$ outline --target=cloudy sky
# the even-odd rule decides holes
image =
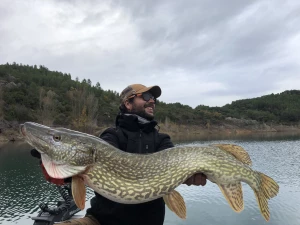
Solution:
[[[93,0],[25,0],[0,0],[0,64],[13,62],[32,65],[43,65],[53,70],[71,74],[73,79],[90,79],[94,86],[98,81],[104,90],[113,90],[120,93],[128,84],[141,83],[147,85],[159,85],[162,89],[160,100],[169,103],[179,102],[194,107],[198,105],[221,106],[239,99],[251,98],[292,89],[300,89],[300,0],[294,0],[152,0],[111,0],[107,1]]]

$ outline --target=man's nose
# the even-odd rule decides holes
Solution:
[[[155,103],[155,102],[154,98],[150,98],[148,102],[152,102]]]

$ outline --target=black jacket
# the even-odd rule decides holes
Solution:
[[[143,154],[157,152],[174,146],[167,134],[159,133],[155,128],[158,122],[154,121],[144,124],[140,124],[137,117],[133,115],[119,115],[116,120],[116,127],[106,129],[99,137],[116,147],[126,152]],[[114,202],[96,193],[95,194],[96,196],[91,199],[91,208],[87,210],[87,214],[93,215],[99,221],[101,225],[162,225],[164,221],[165,211],[165,204],[162,198],[149,202],[138,204],[122,204]]]

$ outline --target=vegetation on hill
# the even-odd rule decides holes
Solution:
[[[15,63],[11,64],[0,65],[0,120],[9,121],[16,121],[20,123],[26,121],[33,121],[45,124],[51,126],[60,125],[87,132],[92,132],[97,126],[112,125],[118,112],[119,100],[119,93],[112,90],[103,90],[100,84],[101,80],[94,85],[89,79],[80,81],[78,79],[72,80],[70,74],[54,71],[50,71],[46,66],[32,66],[19,64]],[[199,125],[222,124],[227,117],[231,117],[240,119],[255,120],[265,123],[288,124],[298,124],[300,120],[300,90],[291,90],[276,94],[272,94],[256,98],[235,101],[222,107],[212,107],[201,105],[201,104],[194,109],[189,106],[178,103],[167,104],[161,101],[157,101],[156,119],[161,122],[172,121],[173,123],[185,125]]]
[[[203,109],[213,113],[220,113],[224,117],[232,117],[236,118],[245,119],[255,120],[266,123],[285,124],[287,125],[299,123],[300,119],[300,90],[291,90],[276,94],[271,94],[256,98],[240,100],[235,101],[222,107],[213,107],[199,106],[194,110],[199,110]]]

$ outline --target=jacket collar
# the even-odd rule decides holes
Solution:
[[[150,132],[154,130],[157,123],[155,120],[150,121],[146,120],[146,119],[134,114],[125,114],[119,113],[117,117],[116,118],[116,127],[120,127],[126,129],[130,131],[137,131],[141,130],[145,132]]]

